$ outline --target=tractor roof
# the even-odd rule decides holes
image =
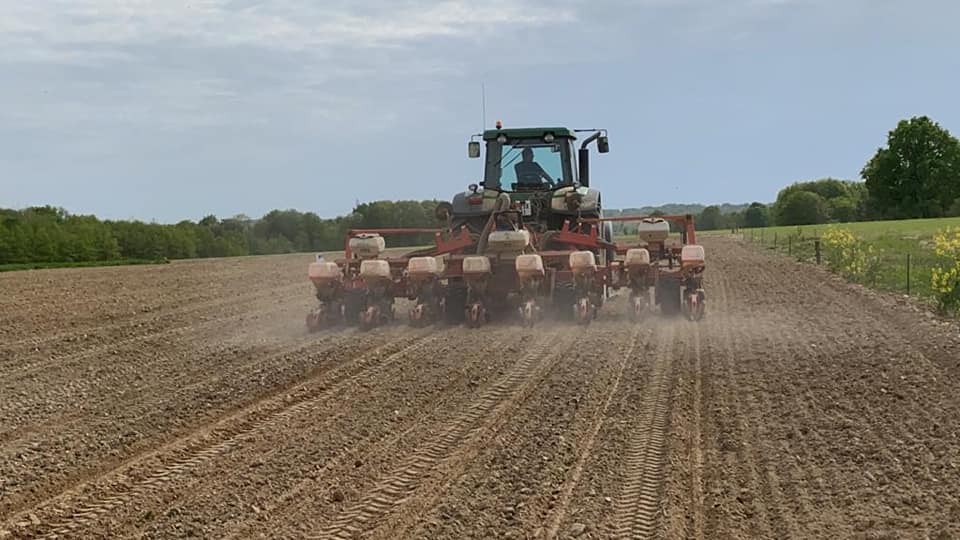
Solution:
[[[496,139],[498,135],[502,134],[510,138],[540,138],[548,133],[552,133],[556,137],[561,137],[576,138],[574,131],[570,129],[562,127],[533,127],[529,128],[514,128],[487,130],[483,132],[483,140],[491,140]]]

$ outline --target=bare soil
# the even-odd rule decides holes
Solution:
[[[313,303],[303,255],[180,262],[164,266],[47,270],[0,274],[0,538],[696,538],[960,538],[960,331],[955,323],[939,320],[907,301],[850,286],[821,270],[724,238],[708,239],[708,316],[700,323],[656,317],[631,324],[618,296],[587,329],[549,321],[532,330],[497,323],[479,330],[445,326],[412,330],[401,323],[364,333],[349,328],[306,334],[302,318]]]

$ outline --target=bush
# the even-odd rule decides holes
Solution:
[[[956,198],[946,213],[946,217],[960,217],[960,198]]]
[[[776,225],[804,225],[826,223],[828,212],[826,203],[820,195],[809,191],[792,191],[777,201],[775,206],[776,220]]]
[[[932,270],[932,286],[936,294],[941,311],[957,311],[960,306],[960,228],[954,229],[948,228],[934,235],[934,252],[941,260],[939,265]]]
[[[835,227],[828,227],[821,236],[821,240],[827,265],[832,270],[854,281],[863,282],[873,282],[879,273],[881,266],[881,262],[873,247],[858,237],[849,230]]]

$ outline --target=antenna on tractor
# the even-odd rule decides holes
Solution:
[[[486,129],[486,122],[485,99],[485,85],[482,81],[481,86],[481,99],[482,117],[482,121],[481,132]]]

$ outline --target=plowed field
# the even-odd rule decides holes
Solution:
[[[38,271],[0,274],[0,538],[602,538],[960,538],[960,336],[956,324],[941,322],[901,301],[843,283],[820,270],[725,239],[711,239],[708,244],[708,316],[700,324],[654,317],[637,325],[626,320],[622,298],[612,300],[599,320],[586,329],[547,321],[532,331],[498,323],[476,331],[458,327],[411,329],[399,324],[363,333],[349,328],[307,335],[302,318],[313,303],[303,255],[182,262],[164,266]]]

